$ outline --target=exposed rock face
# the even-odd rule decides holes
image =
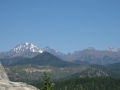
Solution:
[[[17,82],[11,82],[8,78],[8,76],[7,76],[3,67],[1,64],[0,62],[0,90],[40,90],[32,86],[25,83]]]
[[[7,76],[3,67],[1,64],[1,61],[0,64],[0,82],[2,80],[9,81],[8,76]]]
[[[40,90],[30,85],[24,84],[26,83],[14,82],[10,82],[0,81],[0,90]]]

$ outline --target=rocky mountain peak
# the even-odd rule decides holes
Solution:
[[[43,50],[36,46],[31,43],[26,42],[25,44],[20,44],[16,46],[16,47],[9,51],[12,52],[17,52],[15,53],[24,52],[37,52],[42,53],[43,51]]]
[[[119,50],[117,48],[113,47],[109,47],[105,50],[113,52],[118,52]]]
[[[44,51],[50,51],[52,49],[48,46],[44,48]]]
[[[37,46],[33,45],[32,43],[26,42],[24,44],[20,44],[15,47],[9,51],[8,52],[0,53],[0,58],[6,58],[7,57],[8,58],[20,56],[25,57],[29,57],[30,58],[35,56],[39,54],[39,53],[48,52],[56,56],[61,57],[66,56],[60,52],[56,51],[57,50],[52,49],[49,47],[48,46],[42,49]]]
[[[56,50],[52,49],[51,48],[47,46],[46,48],[45,46],[44,50],[43,48],[44,52],[48,52],[56,56],[56,55],[60,56],[58,55],[64,55],[62,53]]]

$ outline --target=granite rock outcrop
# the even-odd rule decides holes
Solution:
[[[29,85],[25,83],[19,82],[14,82],[10,81],[6,73],[5,72],[5,71],[1,63],[0,64],[0,90],[40,90],[35,87],[30,85]]]

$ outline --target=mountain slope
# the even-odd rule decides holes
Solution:
[[[119,63],[115,63],[105,66],[108,68],[110,68],[116,70],[120,70],[120,61]]]
[[[73,65],[75,64],[68,62],[62,60],[57,57],[56,57],[51,54],[47,52],[44,52],[32,58],[28,58],[20,61],[14,64],[15,65],[19,65],[30,64],[41,65],[42,66],[47,65],[59,67],[63,67]]]
[[[39,81],[43,80],[42,79],[43,72],[47,72],[51,77],[52,80],[63,80],[71,78],[89,77],[102,76],[106,76],[111,77],[109,76],[116,78],[120,78],[120,71],[113,70],[106,68],[102,66],[94,65],[95,66],[91,65],[93,66],[85,65],[74,66],[60,67],[52,66],[48,65],[46,66],[26,64],[24,65],[9,66],[5,67],[5,69],[10,79],[10,80],[15,81],[22,81],[27,82],[32,81],[32,82],[36,80]]]
[[[0,59],[0,60],[2,64],[2,65],[7,66],[17,63],[17,62],[22,60],[26,58],[24,57],[15,57],[11,58],[6,58]]]
[[[66,55],[60,52],[50,48],[51,47],[46,46],[48,47],[46,47],[42,50],[45,52],[48,52],[55,56],[57,56],[57,57],[62,59],[63,61],[65,59]]]
[[[103,51],[96,50],[92,49],[92,50],[85,49],[85,50],[74,52],[73,54],[67,55],[65,60],[70,61],[79,62],[83,62],[91,64],[96,64],[103,65],[115,63],[120,62],[120,57],[119,59],[120,55],[120,52],[114,52],[105,50]]]

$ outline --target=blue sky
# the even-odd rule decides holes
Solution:
[[[40,47],[41,48],[48,46],[59,51],[64,53],[73,52],[76,50],[80,50],[84,49],[88,47],[93,47],[98,50],[102,50],[108,48],[106,47],[112,46],[118,48],[120,47],[120,0],[0,0],[0,52],[7,51],[11,49],[18,44],[25,43],[26,41],[34,44]]]

